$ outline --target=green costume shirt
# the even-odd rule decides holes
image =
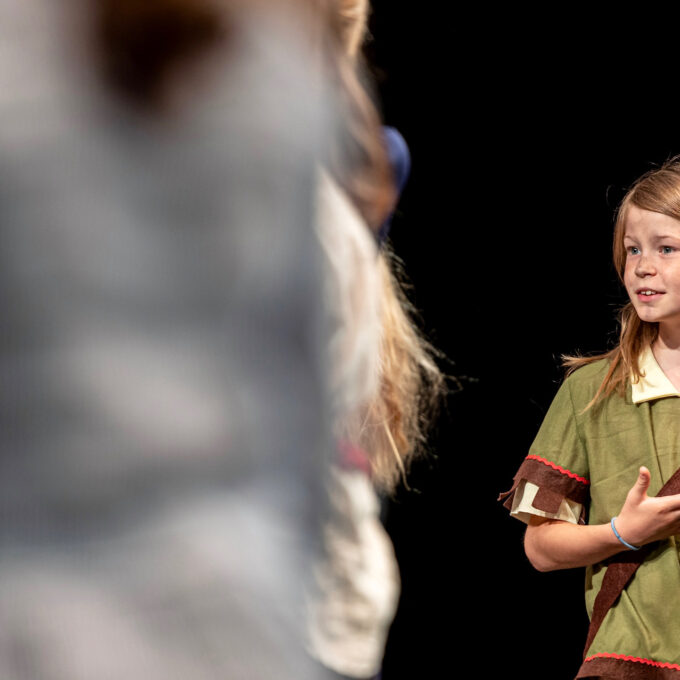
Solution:
[[[514,495],[528,482],[539,488],[531,504],[537,515],[559,517],[567,499],[572,508],[582,506],[581,523],[598,524],[608,523],[620,510],[642,464],[651,471],[651,483],[647,494],[655,496],[680,465],[680,395],[660,369],[650,351],[640,357],[645,376],[637,385],[628,385],[625,398],[614,393],[583,413],[609,369],[607,359],[583,367],[567,378],[560,388],[524,461],[515,477],[513,488],[506,495],[505,507],[512,508]],[[606,616],[586,654],[577,678],[597,677],[655,679],[680,678],[680,569],[678,536],[657,543]],[[607,560],[586,568],[586,604],[589,616],[607,568]]]

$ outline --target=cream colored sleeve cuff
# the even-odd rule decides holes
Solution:
[[[532,503],[539,489],[537,485],[525,480],[521,480],[514,493],[513,502],[510,515],[528,524],[531,515],[566,521],[571,523],[578,524],[583,505],[568,499],[564,498],[557,513],[550,513],[533,507]]]

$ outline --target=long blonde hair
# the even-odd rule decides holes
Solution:
[[[374,481],[378,487],[393,492],[401,478],[405,483],[405,476],[411,462],[425,450],[426,433],[437,412],[440,400],[445,390],[445,379],[434,358],[442,355],[425,338],[419,330],[415,318],[415,310],[408,301],[396,272],[401,276],[401,262],[385,246],[378,257],[378,265],[381,295],[381,313],[382,333],[380,349],[380,391],[368,407],[361,440],[369,454]]]
[[[335,43],[328,52],[330,59],[328,73],[337,94],[338,114],[340,133],[332,141],[330,150],[329,169],[334,178],[350,197],[370,228],[376,232],[393,208],[396,201],[396,190],[386,148],[382,138],[381,118],[369,86],[370,82],[358,53],[358,47],[365,32],[365,24],[368,7],[368,0],[331,0],[330,39]]]
[[[425,338],[418,328],[413,307],[409,303],[402,286],[405,279],[401,263],[385,243],[377,256],[381,335],[378,361],[379,365],[378,388],[373,398],[349,416],[343,424],[344,436],[362,448],[368,458],[374,485],[384,492],[393,493],[401,479],[405,482],[410,462],[424,451],[427,430],[434,418],[446,387],[445,379],[434,358],[442,355]],[[366,159],[373,158],[373,177],[367,182],[366,172],[351,173],[341,183],[372,230],[377,231],[396,203],[396,190],[391,168],[385,164],[387,154],[378,111],[365,88],[367,79],[359,77],[365,72],[359,48],[367,31],[367,20],[370,7],[368,0],[334,0],[338,32],[346,58],[342,68],[351,67],[353,74],[345,73],[345,83],[351,96],[364,112],[357,120],[365,123],[362,129],[356,126],[353,138],[357,146],[363,148]],[[389,182],[390,192],[385,191],[384,180]],[[363,95],[356,89],[360,85]]]
[[[640,379],[641,373],[638,359],[642,350],[653,343],[658,333],[658,324],[644,321],[639,318],[632,303],[628,302],[620,311],[620,329],[619,342],[615,348],[603,354],[588,357],[578,356],[563,356],[563,365],[567,367],[567,375],[582,366],[601,359],[609,359],[609,369],[588,408],[602,398],[616,391],[623,396],[630,376],[635,380]],[[648,171],[635,181],[622,200],[616,215],[613,243],[613,261],[620,280],[623,281],[627,253],[624,244],[625,224],[630,206],[662,214],[680,221],[680,154],[666,161],[659,167]]]
[[[342,36],[342,40],[348,55],[351,59],[358,59],[360,54],[360,49],[366,35],[368,18],[370,7],[368,0],[335,0],[338,4],[338,14]]]

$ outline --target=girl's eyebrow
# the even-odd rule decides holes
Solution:
[[[666,234],[654,235],[651,240],[655,241],[659,241],[663,240],[668,239],[680,240],[680,233],[676,234]],[[624,239],[635,240],[637,239],[635,237],[625,233],[623,237]]]
[[[668,234],[658,235],[653,238],[656,240],[673,239],[680,240],[680,233],[678,234]]]

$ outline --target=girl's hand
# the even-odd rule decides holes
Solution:
[[[635,546],[641,546],[654,541],[664,539],[676,534],[680,534],[680,495],[673,495],[661,497],[648,497],[647,492],[651,479],[650,471],[644,466],[640,468],[638,479],[628,493],[624,504],[615,521],[616,528],[623,539]]]
[[[628,550],[616,537],[609,523],[594,525],[578,525],[563,521],[534,516],[530,519],[525,536],[525,552],[534,567],[541,571],[587,566],[600,562],[615,554]],[[680,494],[662,497],[648,497],[647,492],[651,477],[649,470],[641,466],[638,479],[627,495],[626,500],[615,522],[617,530],[623,539],[636,547],[680,533]]]

